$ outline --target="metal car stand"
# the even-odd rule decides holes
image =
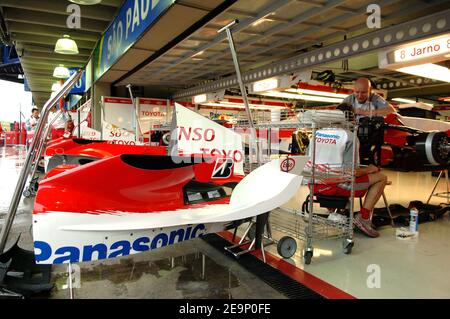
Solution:
[[[11,298],[11,290],[25,296],[49,290],[54,286],[50,284],[50,275],[51,265],[38,265],[35,263],[34,252],[25,250],[18,246],[18,239],[10,249],[5,250],[6,245],[27,180],[38,164],[44,150],[45,132],[44,128],[48,120],[50,109],[69,92],[83,74],[84,70],[80,69],[67,80],[61,89],[54,97],[47,101],[42,110],[42,115],[38,121],[35,134],[33,138],[22,169],[20,173],[6,217],[5,222],[1,230],[0,237],[0,269],[3,269],[0,273],[0,298],[4,297]],[[40,277],[35,275],[40,273]]]
[[[264,235],[264,229],[270,229],[269,222],[269,212],[256,216],[256,222],[250,221],[244,235],[238,244],[227,247],[224,248],[236,257],[237,257],[255,250],[261,249],[264,262],[266,262],[264,247],[265,246],[275,243],[271,238],[271,234],[268,232]],[[225,31],[227,36],[234,64],[238,82],[243,99],[248,123],[249,123],[250,130],[251,142],[255,142],[255,152],[258,166],[262,164],[262,155],[260,151],[259,141],[257,137],[256,130],[252,114],[250,110],[246,89],[243,80],[231,30],[231,27],[239,23],[239,20],[235,20],[230,23],[219,30],[218,33]],[[248,249],[238,252],[233,252],[233,249],[241,247],[250,243],[250,245]],[[253,226],[254,228],[254,238],[246,241],[245,239],[249,234],[253,233]],[[250,143],[250,155],[252,152],[252,147]],[[264,243],[264,236],[268,241],[268,242]],[[251,158],[250,160],[250,167],[251,165]]]
[[[250,220],[240,240],[237,244],[223,248],[234,256],[234,257],[239,258],[241,255],[249,253],[256,250],[261,249],[262,256],[264,262],[266,262],[265,249],[264,248],[276,243],[272,238],[270,225],[269,220],[269,212],[256,216],[256,221]],[[236,251],[235,250],[247,245],[249,245],[247,249]],[[235,232],[232,239],[234,239],[236,234],[237,228],[235,228]]]
[[[23,193],[24,198],[29,198],[35,196],[37,192],[38,188],[38,183],[39,177],[37,173],[39,167],[39,163],[41,159],[41,156],[33,158],[31,172],[29,175],[30,179],[28,186],[25,186]],[[42,152],[45,147],[46,141],[53,123],[62,115],[62,111],[58,110],[56,115],[51,122],[46,125],[44,132],[39,141],[38,151],[33,154],[38,154],[42,155]]]
[[[447,204],[449,204],[450,202],[449,182],[448,180],[449,176],[448,173],[448,169],[443,169],[445,170],[441,170],[436,181],[432,190],[426,202],[426,204],[429,204],[430,201],[433,196],[437,197],[446,198],[447,200]],[[446,188],[446,192],[436,193],[434,193],[443,175],[444,174],[445,174]]]
[[[13,246],[7,251],[0,255],[0,298],[19,298],[28,297],[34,294],[50,291],[54,285],[50,283],[51,265],[36,265],[35,263],[34,252],[23,249],[19,247],[18,243],[20,236],[18,238]]]

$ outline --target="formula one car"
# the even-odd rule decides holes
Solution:
[[[400,114],[390,114],[384,117],[361,118],[359,124],[358,137],[361,144],[360,154],[362,164],[373,164],[383,167],[403,171],[420,171],[441,170],[449,167],[450,161],[450,125],[444,122],[427,119],[402,117]],[[440,130],[429,130],[435,127]],[[405,125],[408,122],[410,126]]]
[[[36,259],[37,263],[54,263],[79,262],[118,257],[154,249],[197,237],[203,234],[224,230],[252,217],[265,213],[283,204],[294,195],[301,183],[301,176],[282,172],[278,160],[268,163],[244,177],[241,162],[237,161],[236,153],[242,151],[242,140],[240,135],[191,111],[176,105],[176,128],[173,135],[177,136],[169,156],[164,149],[141,146],[115,145],[98,142],[80,143],[84,146],[82,153],[76,150],[80,145],[78,140],[67,140],[54,143],[51,149],[64,156],[72,154],[78,161],[71,164],[63,163],[49,170],[44,179],[40,181],[33,210],[33,233]],[[202,139],[200,128],[205,131]],[[206,149],[215,151],[206,154]]]

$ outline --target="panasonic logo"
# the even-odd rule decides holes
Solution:
[[[155,235],[153,238],[145,236],[137,238],[133,241],[125,240],[119,240],[107,245],[104,243],[97,243],[80,247],[72,246],[64,246],[56,248],[44,241],[34,241],[34,250],[36,263],[50,263],[55,264],[83,262],[126,256],[132,253],[143,252],[170,245],[194,238],[199,237],[205,233],[206,229],[205,224],[199,224],[194,227],[190,226],[185,228],[181,228],[170,232],[161,232]]]
[[[316,133],[316,137],[321,138],[329,138],[340,139],[340,136],[335,134],[326,134],[318,132]]]

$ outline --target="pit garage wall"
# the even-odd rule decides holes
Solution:
[[[102,110],[102,104],[101,106],[103,96],[110,96],[111,94],[111,87],[109,83],[97,83],[94,85],[93,96],[92,121],[92,125],[95,130],[101,131],[102,127],[102,122],[101,124],[102,116],[101,114]]]
[[[138,97],[137,101],[140,125],[143,132],[148,132],[153,128],[162,125],[170,126],[175,102],[166,99],[150,98],[142,98]],[[109,123],[120,127],[130,131],[134,131],[134,127],[129,126],[121,126],[121,121],[130,117],[134,117],[135,110],[130,98],[104,96],[99,99],[105,101],[104,109],[106,117],[105,120]],[[241,118],[243,119],[246,115],[245,110],[227,107],[216,107],[201,105],[196,105],[189,102],[176,102],[208,118],[215,119],[224,114],[226,120]],[[255,112],[259,119],[262,115],[269,121],[271,115],[270,110],[259,110]],[[101,119],[104,117],[100,114]]]

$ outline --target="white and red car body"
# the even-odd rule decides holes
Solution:
[[[243,178],[242,162],[236,162],[237,154],[242,153],[242,141],[239,135],[184,108],[177,106],[177,138],[170,157],[165,147],[118,145],[94,141],[80,143],[77,139],[53,141],[47,150],[47,155],[84,158],[86,160],[76,163],[64,163],[49,170],[45,178],[40,181],[33,210],[33,232],[36,262],[48,264],[89,261],[124,256],[154,249],[197,237],[205,233],[221,231],[234,222],[267,212],[285,203],[295,194],[301,183],[301,177],[281,171],[278,160],[264,165]],[[210,135],[180,133],[180,127],[186,132],[210,132]],[[226,189],[228,185],[235,187],[230,197]]]

